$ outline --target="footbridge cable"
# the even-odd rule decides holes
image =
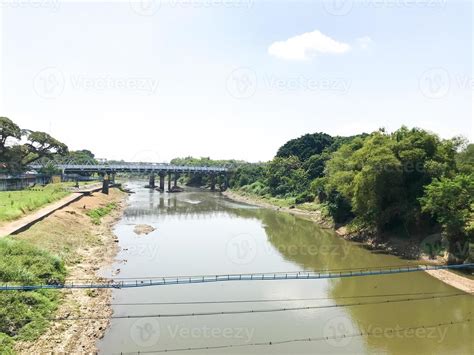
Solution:
[[[0,291],[25,291],[43,289],[109,289],[111,288],[120,289],[172,285],[210,283],[220,282],[239,281],[304,280],[309,280],[339,278],[384,275],[417,272],[429,270],[458,269],[465,269],[474,268],[474,263],[468,264],[427,266],[415,266],[380,268],[372,268],[340,271],[300,272],[302,271],[282,273],[260,273],[238,274],[216,275],[183,276],[154,278],[148,280],[144,279],[128,280],[110,280],[105,282],[77,283],[72,282],[64,283],[57,283],[34,285],[20,284],[5,284],[0,286]]]

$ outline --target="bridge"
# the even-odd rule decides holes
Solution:
[[[96,173],[102,175],[107,175],[107,180],[114,181],[116,173],[135,173],[150,174],[148,187],[155,188],[155,175],[158,175],[160,180],[159,185],[159,190],[164,191],[166,174],[168,177],[168,191],[172,191],[172,189],[177,187],[177,180],[181,174],[204,174],[210,176],[210,185],[211,191],[215,191],[216,180],[217,176],[223,176],[224,184],[224,189],[227,188],[227,176],[229,169],[225,167],[187,166],[167,164],[162,163],[156,164],[130,163],[116,164],[65,164],[50,162],[43,164],[32,164],[28,166],[32,169],[37,170],[46,167],[53,167],[63,172],[63,174],[76,174],[87,173],[91,174]],[[171,182],[174,181],[173,188]]]

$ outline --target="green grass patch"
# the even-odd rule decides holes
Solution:
[[[0,348],[5,354],[13,353],[13,344],[15,340],[34,340],[45,330],[48,324],[47,318],[51,316],[57,308],[60,296],[59,292],[55,290],[41,290],[37,291],[0,291]],[[0,284],[8,283],[13,284],[23,283],[34,284],[42,284],[63,283],[66,276],[66,270],[63,262],[57,257],[43,250],[37,248],[25,242],[5,238],[0,240]]]
[[[97,209],[92,209],[86,212],[86,214],[90,217],[92,222],[97,225],[100,225],[102,217],[103,217],[107,215],[113,210],[117,207],[116,203],[110,203],[104,207],[96,208]]]
[[[23,217],[23,216],[36,210],[43,206],[56,201],[66,196],[71,192],[66,188],[73,183],[64,183],[60,184],[50,184],[43,187],[39,186],[19,191],[0,191],[0,222],[14,220]]]

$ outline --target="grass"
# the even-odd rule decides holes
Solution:
[[[50,184],[43,187],[36,187],[18,191],[0,191],[0,222],[12,221],[36,210],[43,206],[56,201],[70,194],[66,187],[73,186],[74,183],[62,183],[58,184]]]
[[[0,286],[5,282],[32,283],[63,283],[67,274],[66,267],[73,273],[75,265],[82,262],[85,256],[93,248],[100,247],[102,251],[106,252],[108,247],[101,238],[102,234],[94,224],[90,223],[88,213],[95,211],[94,215],[103,216],[119,205],[118,201],[125,195],[116,189],[112,189],[109,195],[98,194],[89,201],[73,204],[67,208],[59,211],[12,238],[0,239]],[[81,310],[67,307],[69,294],[54,290],[39,290],[41,291],[18,292],[14,291],[0,292],[0,354],[14,354],[14,346],[17,341],[31,343],[47,330],[49,323],[46,319],[54,316],[60,305],[79,317]],[[94,289],[86,293],[90,297],[98,297]],[[94,207],[87,211],[82,207],[85,202]]]
[[[100,225],[102,217],[106,216],[107,215],[113,210],[117,207],[116,203],[110,203],[105,206],[106,207],[101,207],[94,209],[89,210],[86,214],[91,218],[92,223],[97,224],[95,225]]]
[[[15,340],[32,340],[38,337],[46,328],[48,324],[47,318],[57,309],[60,298],[58,291],[50,290],[41,290],[37,291],[10,291],[0,292],[0,345],[1,353],[9,354],[14,352],[13,345]],[[0,283],[63,283],[66,276],[66,269],[63,262],[57,257],[28,243],[7,238],[0,239]]]

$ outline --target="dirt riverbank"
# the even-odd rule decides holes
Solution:
[[[12,237],[26,241],[59,256],[65,261],[68,272],[67,281],[78,280],[83,282],[101,281],[97,274],[99,270],[112,264],[118,251],[117,240],[112,231],[114,225],[121,216],[125,203],[126,194],[117,189],[111,189],[109,195],[98,193],[84,197],[53,213],[27,230]],[[19,353],[92,353],[97,351],[96,346],[97,339],[102,337],[109,322],[108,318],[113,313],[109,305],[111,298],[111,290],[85,290],[76,289],[61,291],[62,297],[58,310],[53,316],[57,318],[88,317],[105,317],[100,320],[89,320],[61,321],[51,322],[46,332],[33,342],[18,342],[14,349]],[[103,217],[99,225],[93,223],[87,212],[94,209],[106,206],[115,203],[116,208],[108,215]]]
[[[313,221],[322,227],[334,229],[337,234],[345,239],[362,244],[367,249],[398,256],[404,259],[411,260],[418,260],[423,264],[443,264],[446,262],[442,258],[434,259],[430,259],[421,251],[422,245],[419,241],[407,240],[391,236],[382,240],[376,238],[358,235],[349,233],[346,227],[342,226],[338,227],[323,217],[320,211],[307,211],[295,208],[281,207],[276,206],[258,197],[248,196],[241,195],[233,191],[228,190],[221,193],[226,197],[236,201],[285,212],[304,217]],[[468,293],[474,293],[474,280],[460,275],[447,270],[427,270],[430,275],[451,286]]]

